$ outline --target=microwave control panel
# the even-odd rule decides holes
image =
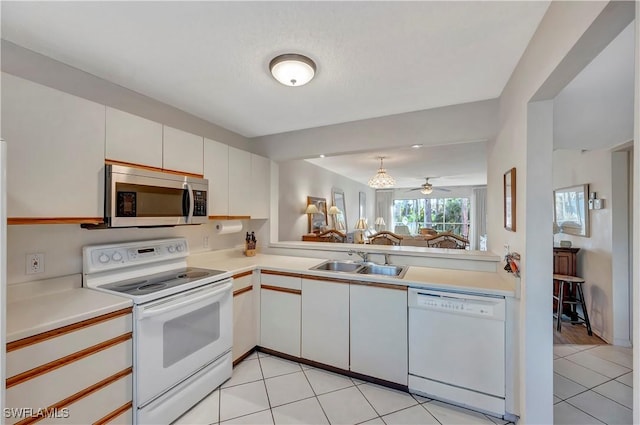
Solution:
[[[207,191],[193,190],[194,203],[194,207],[193,216],[207,216]]]

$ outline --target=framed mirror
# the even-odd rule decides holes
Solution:
[[[504,174],[503,181],[503,195],[504,217],[504,229],[515,232],[516,230],[516,168],[512,168]]]
[[[327,214],[326,198],[313,197],[309,196],[307,198],[307,205],[314,204],[317,208],[318,212],[313,214],[308,214],[309,217],[308,220],[309,233],[319,233],[324,230],[325,230],[328,225]]]
[[[366,193],[364,192],[359,192],[359,218],[367,218],[366,215]]]
[[[347,225],[346,212],[345,199],[344,192],[339,189],[333,189],[332,192],[333,201],[333,205],[338,208],[338,213],[333,215],[334,224],[334,228],[343,232],[347,233]]]
[[[554,190],[554,221],[561,233],[569,234],[579,236],[589,237],[590,233],[589,224],[589,210],[587,206],[589,187],[588,183]]]

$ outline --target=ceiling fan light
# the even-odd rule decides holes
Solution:
[[[298,87],[307,84],[314,77],[316,70],[316,65],[313,60],[305,56],[297,54],[283,54],[272,59],[269,65],[270,70],[274,78],[283,85]]]
[[[433,187],[431,186],[426,186],[428,187],[424,187],[419,191],[423,194],[427,195],[432,193],[433,191]]]

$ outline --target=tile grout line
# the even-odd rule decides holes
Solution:
[[[419,407],[420,405],[429,415],[435,419],[438,424],[443,425],[441,421],[426,407],[424,406],[434,400],[431,400],[424,403],[419,403]]]
[[[331,424],[331,423],[325,410],[322,404],[319,399],[318,395],[312,385],[304,369],[302,371],[304,376],[308,383],[311,388],[315,398],[321,408],[322,411],[327,421],[327,423]],[[353,382],[349,377],[348,379],[353,383]],[[306,369],[307,370],[312,370],[310,369]]]
[[[572,404],[567,400],[564,401],[564,403],[566,403],[572,407],[589,416],[606,425],[606,422],[605,422],[594,416],[576,406]]]
[[[258,357],[261,374],[263,379],[262,380],[265,391],[267,398],[269,408],[269,412],[270,412],[273,424],[275,424],[275,419],[272,408],[268,390],[266,384],[266,380],[264,374],[264,373],[261,362],[260,361]]]
[[[580,366],[589,370],[593,372],[609,378],[609,377],[591,368],[572,360],[573,359],[563,358],[566,360],[572,363]],[[611,363],[614,365],[627,369],[628,370],[621,375],[611,379],[616,379],[616,378],[624,375],[630,372],[632,372],[632,370],[626,367],[613,362],[609,361],[605,359],[597,358],[605,362]]]

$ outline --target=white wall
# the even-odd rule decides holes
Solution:
[[[347,223],[349,233],[353,230],[359,215],[359,192],[366,192],[366,202],[367,218],[370,225],[374,224],[375,191],[367,186],[345,177],[329,171],[303,160],[294,160],[279,163],[279,191],[280,195],[279,204],[279,241],[300,241],[303,234],[308,233],[308,217],[304,212],[307,202],[307,196],[327,198],[327,206],[332,205],[332,189],[336,188],[344,191],[345,197],[345,207],[347,214]],[[332,222],[329,218],[329,226],[332,226]]]
[[[610,147],[633,139],[633,133],[634,35],[634,24],[631,23],[572,81],[562,90],[554,100],[554,147],[569,149],[595,149]]]
[[[81,229],[79,225],[16,225],[8,226],[7,239],[7,283],[13,284],[74,274],[82,272],[82,254],[81,250],[84,245],[142,240],[181,236],[187,238],[190,252],[195,252],[213,249],[224,249],[237,247],[239,251],[244,243],[245,231],[255,231],[259,246],[266,246],[269,242],[269,226],[266,220],[243,220],[243,230],[239,233],[223,235],[216,234],[213,221],[203,225],[181,226],[170,228],[132,228],[91,230]],[[45,253],[45,273],[27,275],[25,257],[29,253]],[[208,248],[204,248],[204,237],[208,237]]]
[[[556,234],[554,239],[557,244],[561,239],[572,241],[572,246],[579,248],[577,267],[577,274],[585,279],[584,291],[591,324],[594,332],[608,342],[613,343],[613,295],[612,272],[612,179],[611,152],[607,150],[582,151],[576,150],[556,150],[553,154],[553,189],[588,184],[590,192],[596,192],[598,197],[605,200],[605,209],[589,211],[590,217],[590,238],[565,234]]]
[[[267,156],[276,161],[316,157],[322,154],[334,154],[377,150],[411,146],[416,143],[426,146],[436,146],[454,143],[463,143],[487,140],[495,135],[496,128],[497,106],[496,99],[482,101],[387,116],[272,135],[251,139],[256,153]]]
[[[629,20],[619,29],[605,22],[593,29],[591,36],[598,40],[606,29],[614,34],[601,45],[581,50],[581,56],[571,51],[609,3],[603,2],[552,2],[548,10],[510,79],[500,99],[499,133],[489,147],[488,172],[488,233],[489,249],[501,254],[504,242],[522,255],[522,296],[520,312],[520,411],[522,423],[553,423],[553,407],[550,390],[553,386],[552,365],[552,332],[550,319],[551,291],[544,290],[550,285],[550,279],[540,279],[535,270],[549,271],[547,278],[551,277],[551,263],[550,246],[552,238],[551,175],[552,121],[552,105],[533,105],[529,111],[529,102],[538,94],[540,100],[553,98],[600,50],[628,24]],[[509,232],[503,229],[503,200],[502,185],[503,173],[512,167],[517,168],[517,186],[516,201],[517,232]],[[527,126],[540,125],[540,134],[535,134],[535,129]],[[542,181],[529,181],[530,174],[537,179]],[[552,74],[555,78],[546,86],[547,81]],[[591,39],[582,39],[583,43],[591,44]],[[546,226],[533,226],[546,221]],[[613,13],[606,16],[620,18]],[[531,259],[531,271],[527,266]]]

